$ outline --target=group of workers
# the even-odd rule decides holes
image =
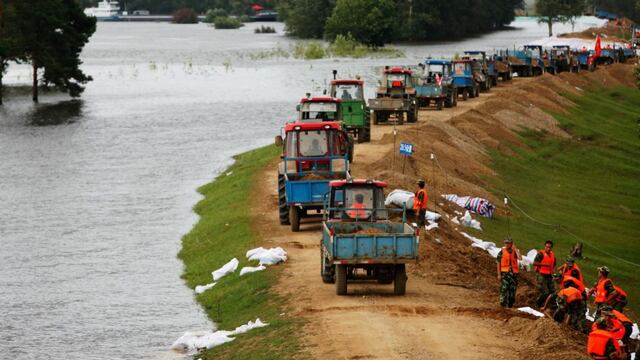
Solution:
[[[543,249],[538,251],[533,263],[536,274],[538,294],[536,301],[538,307],[544,312],[550,310],[555,321],[568,323],[577,330],[589,334],[587,352],[594,359],[626,359],[633,323],[624,313],[624,308],[627,304],[627,294],[610,279],[608,266],[598,267],[598,280],[591,289],[587,289],[584,283],[583,273],[572,257],[567,257],[564,264],[558,267],[552,241],[546,241]],[[499,301],[502,307],[512,308],[515,302],[518,282],[519,264],[522,258],[511,238],[505,238],[503,247],[497,257],[497,276],[501,284]],[[587,326],[588,299],[595,294],[595,321],[590,330]]]

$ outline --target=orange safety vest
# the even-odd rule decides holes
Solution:
[[[572,287],[568,287],[558,292],[558,295],[566,298],[567,305],[575,301],[581,301],[582,299],[582,292],[577,289]]]
[[[614,315],[620,322],[624,324],[624,323],[633,324],[633,323],[627,316],[620,312],[616,310],[614,310],[612,311]]]
[[[605,287],[606,282],[611,282],[611,279],[607,278],[604,278],[597,283],[596,288],[596,297],[594,301],[596,303],[603,303],[607,300],[607,295]]]
[[[567,264],[564,264],[561,269],[562,271],[562,275],[565,276],[571,276],[571,272],[574,270],[577,270],[579,274],[579,279],[581,282],[585,282],[584,281],[581,269],[579,268],[577,264],[574,263],[572,267],[568,267]]]
[[[540,250],[540,254],[541,252],[543,254],[543,258],[540,262],[541,265],[548,265],[546,266],[537,266],[536,265],[535,270],[541,274],[546,275],[552,275],[554,269],[553,269],[555,262],[555,256],[552,250],[550,254],[547,254],[544,250]]]
[[[365,219],[368,217],[367,211],[365,210],[359,210],[361,209],[365,209],[365,205],[361,203],[355,203],[351,206],[353,210],[348,210],[348,216],[352,218]]]
[[[617,286],[615,285],[614,284],[614,289],[615,289],[618,295],[618,298],[622,297],[627,298],[627,293],[623,290]]]
[[[567,281],[572,281],[578,288],[578,290],[582,293],[584,290],[585,292],[585,285],[580,280],[568,275],[562,278],[562,282],[561,283],[564,289],[564,283]]]
[[[616,340],[622,340],[622,337],[623,339],[625,333],[625,329],[623,324],[620,320],[615,318],[611,318],[611,327],[609,331]]]
[[[511,271],[514,273],[519,273],[518,263],[517,252],[513,248],[511,254],[504,246],[502,249],[502,253],[500,267],[500,272],[507,272]]]
[[[601,329],[597,329],[592,331],[589,335],[588,339],[587,348],[588,354],[595,358],[595,356],[602,357],[606,357],[605,350],[606,352],[606,345],[610,339],[614,345],[616,352],[620,353],[620,346],[613,336],[609,331]]]
[[[428,197],[427,193],[425,189],[419,189],[415,194],[414,198],[413,209],[417,211],[422,209],[426,209],[427,207],[427,203]],[[420,203],[419,198],[419,194],[423,193],[423,201],[424,202]]]

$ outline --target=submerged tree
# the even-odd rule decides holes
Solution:
[[[395,5],[392,0],[338,0],[331,16],[327,19],[325,31],[325,37],[331,40],[335,39],[337,35],[351,35],[358,41],[370,46],[375,47],[383,46],[384,43],[394,38],[394,33],[395,25],[401,22],[397,21]]]
[[[548,28],[549,37],[553,36],[553,24],[558,22],[563,23],[569,22],[576,17],[581,15],[585,8],[585,0],[536,0],[535,7],[536,12],[540,17],[539,22],[547,24]]]

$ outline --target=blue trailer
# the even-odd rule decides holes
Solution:
[[[462,96],[463,100],[467,100],[468,97],[473,98],[479,96],[479,86],[474,79],[472,64],[472,60],[452,60],[454,72],[453,75],[453,84],[457,91],[457,94]]]
[[[510,54],[510,58],[512,69],[521,77],[526,77],[542,75],[544,72],[545,66],[542,57],[542,51],[536,46],[526,46],[521,50],[515,50]]]
[[[278,169],[278,200],[280,225],[291,225],[291,230],[295,232],[299,231],[301,219],[307,216],[310,210],[319,213],[323,209],[325,195],[329,192],[329,182],[334,179],[340,179],[349,178],[349,144],[345,134],[339,122],[320,122],[316,123],[290,123],[285,126],[285,140],[280,136],[276,137],[276,145],[283,145],[283,157]]]
[[[439,111],[444,107],[452,107],[457,105],[457,91],[453,84],[453,65],[450,60],[426,59],[424,63],[419,65],[423,70],[422,76],[417,80],[415,88],[416,90],[416,99],[419,107],[428,107],[433,103]]]
[[[323,223],[321,245],[321,278],[326,283],[335,283],[337,295],[347,295],[347,281],[366,280],[374,280],[381,284],[394,283],[394,295],[405,295],[407,278],[405,264],[418,262],[419,242],[418,230],[405,222],[405,214],[403,209],[402,223],[390,221],[390,210],[384,207],[384,182],[369,180],[339,180],[331,182],[325,210],[325,219]]]

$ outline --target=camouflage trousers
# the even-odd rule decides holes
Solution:
[[[537,304],[538,308],[542,307],[549,295],[557,293],[556,292],[552,276],[550,275],[545,275],[537,274],[537,286],[539,293],[538,299],[537,300]]]
[[[501,306],[510,308],[514,305],[516,297],[516,293],[518,282],[517,275],[511,272],[501,272],[501,279],[500,296],[499,298]]]
[[[554,315],[554,319],[557,321],[562,321],[565,316],[569,316],[569,324],[575,329],[581,332],[587,333],[588,329],[586,321],[586,302],[583,300],[575,301],[570,304],[566,304],[563,298],[557,296],[557,303],[558,307]]]

